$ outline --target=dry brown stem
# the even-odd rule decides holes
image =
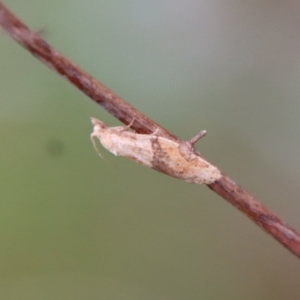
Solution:
[[[49,67],[68,80],[89,97],[122,122],[129,125],[133,119],[135,121],[132,127],[136,132],[147,134],[159,130],[159,135],[179,142],[183,142],[130,105],[102,84],[89,75],[57,51],[52,47],[37,34],[31,30],[14,15],[0,1],[0,25],[10,36],[37,58]],[[224,174],[220,180],[207,186],[212,190],[236,207],[293,253],[300,258],[300,238],[299,234],[268,209]]]

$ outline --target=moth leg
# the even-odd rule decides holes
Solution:
[[[129,124],[124,128],[128,129],[132,126],[135,120],[134,117],[131,122],[129,123],[131,124]]]
[[[158,136],[159,136],[158,133],[160,130],[158,127],[157,129],[154,129],[156,130],[149,135]]]
[[[188,141],[187,140],[187,145],[192,149],[194,149],[195,145],[199,139],[200,139],[206,135],[206,130],[201,130],[199,133]]]
[[[124,131],[128,130],[133,124],[135,120],[134,118],[130,123],[131,124],[129,124],[125,126],[121,126],[113,127],[114,129],[121,132]]]
[[[120,132],[128,130],[132,125],[134,121],[134,119],[130,122],[131,123],[125,126],[118,126],[112,127],[113,129],[118,131]]]

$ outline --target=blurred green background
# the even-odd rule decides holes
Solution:
[[[175,299],[300,299],[300,267],[299,260],[222,199],[207,188],[182,182],[101,151],[117,168],[100,159],[95,152],[89,138],[92,128],[89,117],[94,116],[114,127],[120,123],[69,84],[30,55],[1,31],[0,36],[0,139],[0,299]],[[300,202],[299,198],[300,152],[300,38],[300,4],[296,1],[172,1],[168,0],[150,1],[92,1],[9,0],[5,4],[33,29],[39,31],[55,47],[134,106],[179,137],[187,140],[201,129],[207,129],[208,135],[196,145],[206,157],[294,227],[300,229]]]

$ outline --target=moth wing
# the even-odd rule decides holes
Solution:
[[[108,150],[112,152],[116,155],[123,156],[149,167],[152,167],[153,153],[151,142],[151,135],[136,134],[132,132],[128,131],[124,131],[121,135],[111,135],[111,139],[114,146],[114,151]]]

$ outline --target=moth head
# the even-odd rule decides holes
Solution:
[[[103,122],[93,117],[92,117],[90,118],[92,123],[94,126],[94,131],[102,131],[107,128],[109,127]]]

